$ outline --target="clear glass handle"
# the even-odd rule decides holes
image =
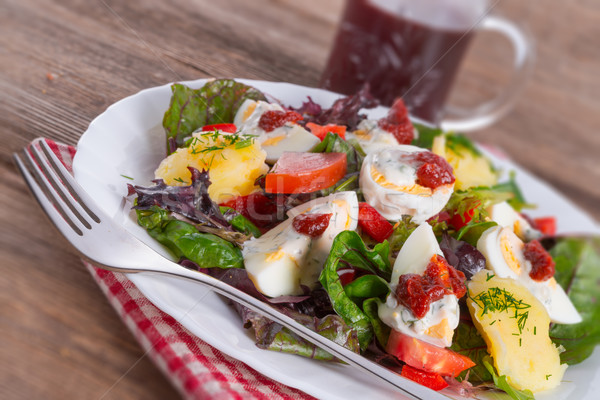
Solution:
[[[532,70],[534,58],[534,48],[532,39],[512,22],[504,18],[496,16],[486,16],[480,24],[479,29],[496,32],[506,36],[513,45],[514,55],[514,70],[512,79],[506,88],[495,98],[481,105],[471,109],[465,109],[453,107],[448,108],[451,114],[464,116],[460,118],[442,120],[440,124],[442,129],[450,131],[468,132],[484,128],[492,124],[509,111],[523,88],[526,81]]]

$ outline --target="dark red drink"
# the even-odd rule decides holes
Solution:
[[[320,87],[345,94],[352,94],[358,91],[365,82],[369,83],[373,94],[385,105],[390,106],[395,98],[402,96],[412,115],[437,124],[443,116],[443,107],[463,55],[473,34],[469,30],[472,24],[467,17],[455,10],[435,10],[436,14],[443,11],[445,20],[453,23],[442,26],[421,22],[403,17],[400,10],[396,14],[381,8],[366,0],[348,0],[345,12],[337,34],[334,47],[321,80]]]

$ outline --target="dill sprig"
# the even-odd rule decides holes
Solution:
[[[241,134],[237,133],[233,134],[227,133],[222,133],[217,130],[213,131],[208,131],[200,133],[199,136],[195,136],[190,140],[189,144],[192,154],[203,154],[220,151],[230,146],[234,145],[236,150],[251,146],[257,135]]]
[[[501,288],[493,287],[473,297],[469,295],[470,299],[473,301],[482,309],[481,314],[482,316],[488,313],[495,312],[505,312],[511,315],[510,318],[517,319],[517,325],[519,330],[519,334],[523,333],[529,314],[528,308],[531,308],[531,305],[515,298],[513,294]]]

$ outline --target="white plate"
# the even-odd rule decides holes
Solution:
[[[351,367],[315,361],[296,356],[257,349],[249,333],[241,327],[240,318],[220,297],[190,281],[145,273],[128,276],[147,298],[159,308],[172,316],[193,333],[225,353],[244,362],[258,371],[276,380],[319,398],[336,399],[360,398],[370,399],[399,398],[398,394],[386,385],[371,381]],[[147,89],[114,104],[94,120],[79,141],[73,168],[76,179],[99,203],[106,213],[122,224],[134,235],[163,254],[170,256],[136,224],[129,211],[130,205],[125,199],[127,182],[147,186],[153,178],[153,171],[165,154],[165,136],[162,126],[162,118],[169,104],[171,94],[170,83],[163,86]],[[517,170],[517,179],[528,201],[540,205],[531,215],[557,215],[559,232],[600,233],[600,226],[560,194],[541,181],[507,160],[492,156],[497,164],[505,170]],[[558,390],[536,397],[551,400],[571,398],[582,399],[594,399],[600,390],[600,347],[583,363],[568,369],[563,383]],[[327,106],[340,96],[323,90],[282,83],[240,80],[273,96],[285,104],[298,107],[309,96],[320,105]],[[387,109],[380,107],[367,112],[372,117],[382,117]],[[182,82],[193,88],[200,88],[206,80]],[[123,176],[135,178],[133,182]]]

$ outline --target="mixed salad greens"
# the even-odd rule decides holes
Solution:
[[[437,391],[450,385],[464,396],[475,396],[482,390],[503,390],[514,399],[533,398],[532,392],[547,390],[559,384],[565,367],[585,360],[600,341],[598,286],[600,279],[600,238],[556,236],[554,218],[530,219],[522,212],[529,207],[514,180],[497,183],[499,172],[467,137],[412,123],[400,99],[383,119],[369,120],[359,111],[378,105],[366,88],[353,96],[341,98],[326,110],[308,98],[299,109],[267,101],[268,95],[234,80],[218,79],[196,90],[174,83],[171,104],[164,117],[168,157],[157,167],[155,184],[151,187],[129,186],[139,224],[177,256],[182,265],[216,277],[264,301],[326,337]],[[260,315],[235,304],[246,327],[254,330],[258,347],[323,360],[336,361],[331,355]]]

